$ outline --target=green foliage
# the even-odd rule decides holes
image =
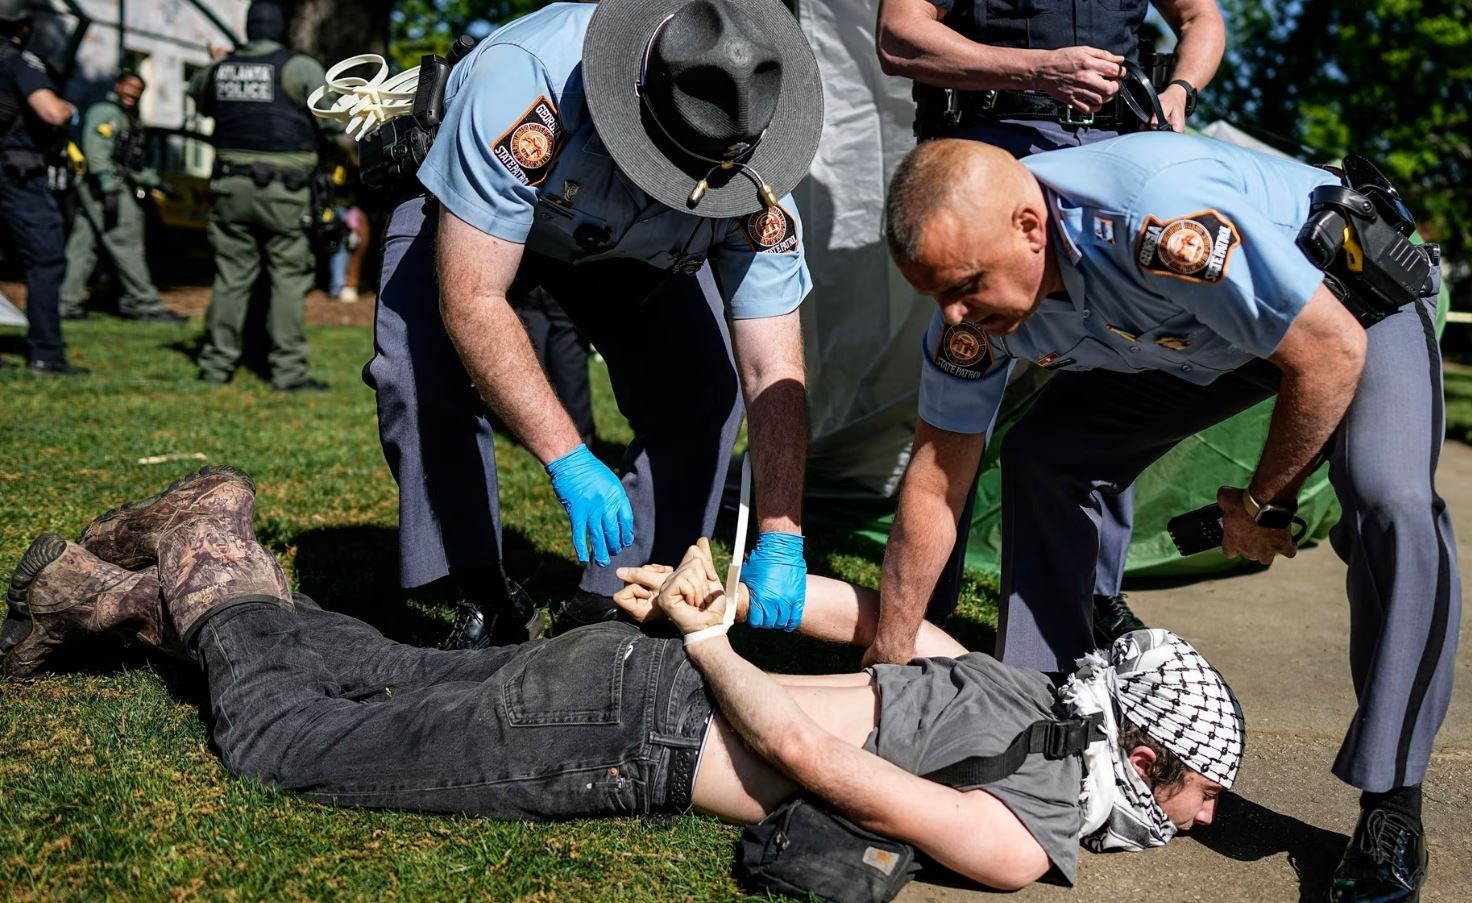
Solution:
[[[1378,162],[1424,219],[1424,233],[1444,243],[1450,257],[1463,259],[1472,248],[1472,193],[1465,187],[1472,176],[1472,4],[1452,0],[1222,0],[1229,31],[1227,58],[1207,97],[1212,106],[1245,126],[1290,139],[1305,146],[1298,152],[1320,162],[1353,150]]]
[[[93,656],[82,672],[0,690],[0,900],[318,899],[379,900],[719,900],[740,896],[729,872],[736,829],[699,816],[529,824],[325,807],[230,776],[208,747],[204,686],[192,668],[132,656],[119,664]],[[332,383],[331,392],[284,398],[248,370],[223,389],[197,383],[184,329],[97,318],[67,325],[68,344],[94,375],[81,379],[35,379],[14,367],[0,370],[0,577],[43,529],[75,537],[91,518],[127,499],[144,496],[205,460],[144,464],[139,459],[174,454],[239,465],[258,478],[257,535],[285,566],[294,586],[329,608],[348,611],[403,641],[431,643],[444,636],[451,610],[444,591],[406,592],[397,589],[396,492],[377,441],[373,396],[358,375],[373,348],[367,327],[311,327],[314,374]],[[566,520],[535,457],[497,436],[508,572],[544,605],[573,591],[579,571],[570,554]],[[768,667],[790,672],[856,670],[859,653],[780,633],[743,631],[736,638],[745,652]],[[882,548],[836,529],[810,538],[812,571],[876,586]],[[970,582],[952,631],[976,648],[990,648],[994,591],[989,583]],[[617,411],[603,366],[592,379],[601,455],[615,461],[632,434]],[[723,520],[716,535],[729,538],[733,525]],[[14,329],[0,334],[13,352]]]
[[[536,10],[547,4],[551,0],[398,0],[391,16],[390,55],[400,69],[418,65],[421,55],[428,53],[444,54],[459,35],[468,33],[477,37],[484,36],[494,27]]]

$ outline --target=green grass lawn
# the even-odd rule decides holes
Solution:
[[[0,685],[0,899],[391,899],[722,899],[740,895],[728,874],[736,829],[702,817],[526,824],[328,808],[231,777],[210,751],[199,707],[202,682],[186,668],[135,657],[24,685]],[[373,397],[357,375],[371,353],[371,331],[363,327],[312,328],[314,373],[333,384],[330,392],[299,397],[276,396],[256,374],[243,370],[232,385],[217,390],[195,382],[191,356],[197,329],[95,319],[67,325],[68,341],[91,378],[36,380],[15,367],[0,372],[0,576],[7,573],[35,534],[48,529],[72,538],[96,515],[126,499],[151,494],[170,479],[203,463],[233,463],[253,473],[260,487],[256,531],[282,560],[295,585],[326,607],[349,611],[405,641],[433,643],[448,626],[450,596],[434,588],[408,595],[397,588],[396,493],[377,442]],[[578,576],[563,514],[537,461],[516,445],[498,440],[508,571],[543,605],[570,593]],[[738,641],[758,662],[787,670],[852,670],[859,654],[782,635],[745,635]],[[810,536],[809,564],[813,571],[877,586],[882,548],[843,534]],[[994,609],[990,580],[971,579],[950,628],[974,648],[990,648]],[[595,366],[595,403],[603,452],[614,455],[631,434],[614,407],[605,374]],[[159,455],[204,456],[162,464],[137,463]],[[0,350],[16,351],[14,330],[0,332]],[[1465,384],[1466,422],[1472,422],[1472,384]]]

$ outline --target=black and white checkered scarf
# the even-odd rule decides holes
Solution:
[[[1135,851],[1165,844],[1177,830],[1118,745],[1121,716],[1181,758],[1188,767],[1229,788],[1240,765],[1244,746],[1244,727],[1240,705],[1220,674],[1189,644],[1169,631],[1154,629],[1130,632],[1116,641],[1107,658],[1095,651],[1078,660],[1078,668],[1060,690],[1060,698],[1075,715],[1103,714],[1107,738],[1091,745],[1084,755],[1085,774],[1080,800],[1083,818],[1082,845],[1096,852],[1121,849]]]

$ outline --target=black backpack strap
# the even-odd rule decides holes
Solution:
[[[1103,713],[1095,713],[1088,716],[1069,719],[1046,719],[1035,722],[1016,736],[1005,751],[989,756],[973,756],[923,775],[927,779],[954,787],[975,787],[993,783],[1012,774],[1021,767],[1029,755],[1041,753],[1046,759],[1055,760],[1084,751],[1090,743],[1105,737]]]

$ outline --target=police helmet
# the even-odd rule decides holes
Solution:
[[[0,0],[0,23],[7,24],[20,23],[29,20],[32,16],[29,0]]]

